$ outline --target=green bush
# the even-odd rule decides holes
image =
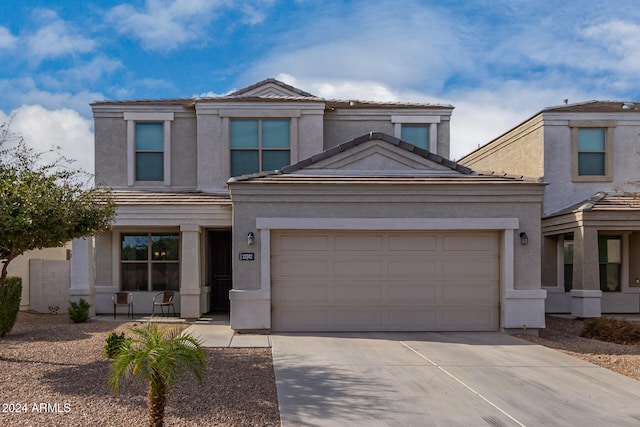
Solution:
[[[0,337],[3,337],[11,331],[16,321],[20,306],[20,302],[22,290],[22,279],[19,277],[11,276],[7,276],[5,282],[4,286],[0,286]]]
[[[131,338],[126,338],[124,333],[118,334],[114,332],[110,332],[106,340],[103,353],[104,357],[108,358],[113,359],[119,354],[125,344],[131,342]]]
[[[74,323],[82,323],[87,321],[89,317],[89,309],[91,306],[88,302],[81,298],[78,303],[72,301],[68,310],[70,318]]]

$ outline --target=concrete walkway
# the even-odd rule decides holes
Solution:
[[[228,324],[216,324],[201,322],[196,322],[188,327],[184,332],[192,334],[195,337],[201,339],[204,347],[230,347],[239,348],[271,347],[271,335],[249,334],[236,334],[230,328]]]
[[[162,323],[189,324],[184,332],[189,333],[202,340],[203,347],[210,348],[222,347],[247,348],[271,348],[271,336],[264,334],[237,334],[230,328],[228,314],[221,314],[207,315],[197,320],[188,322],[184,319],[169,316],[165,317],[159,316],[137,315],[132,319],[123,314],[118,314],[115,319],[110,315],[104,315],[96,316],[93,320],[108,322],[143,322],[152,321]]]
[[[328,426],[486,426],[575,426],[640,426],[640,382],[550,349],[501,333],[370,333],[332,334],[273,334],[273,355],[282,427]]]

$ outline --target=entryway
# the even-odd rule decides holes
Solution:
[[[229,292],[232,288],[232,269],[231,230],[227,229],[216,229],[207,231],[206,266],[207,284],[211,286],[210,293],[210,312],[228,312],[230,309]]]

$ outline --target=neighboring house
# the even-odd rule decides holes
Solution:
[[[640,111],[637,104],[631,102],[592,101],[547,108],[462,159],[458,162],[475,170],[524,175],[549,183],[545,190],[542,229],[543,246],[542,271],[543,286],[547,291],[546,311],[556,313],[570,313],[579,317],[598,317],[603,313],[640,313],[640,204],[634,195],[627,193],[636,189],[627,182],[639,179]],[[539,237],[530,235],[530,240]]]
[[[150,313],[153,294],[168,289],[178,291],[180,317],[196,318],[209,311],[230,310],[231,327],[236,330],[312,331],[359,330],[477,330],[488,331],[544,327],[544,291],[540,287],[540,264],[528,261],[540,252],[539,238],[522,245],[519,234],[539,235],[544,184],[516,177],[481,176],[449,160],[451,106],[422,104],[324,100],[271,78],[224,97],[135,101],[106,101],[94,103],[96,180],[113,187],[118,213],[112,230],[90,239],[73,241],[71,298],[89,298],[99,313],[110,313],[112,292],[123,290],[133,292],[136,313]]]

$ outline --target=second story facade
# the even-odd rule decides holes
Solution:
[[[612,192],[625,186],[628,182],[640,179],[638,168],[640,144],[640,103],[605,101],[590,101],[547,108],[461,159],[459,163],[475,170],[520,175],[539,179],[549,184],[545,190],[544,211],[547,215],[588,199],[599,191]]]
[[[398,137],[427,151],[448,158],[450,146],[450,119],[453,107],[446,105],[325,100],[273,79],[268,79],[225,96],[187,99],[122,101],[103,101],[92,104],[95,130],[96,180],[117,190],[192,191],[226,194],[228,178],[278,169],[320,153],[343,142],[370,132],[381,132]]]

